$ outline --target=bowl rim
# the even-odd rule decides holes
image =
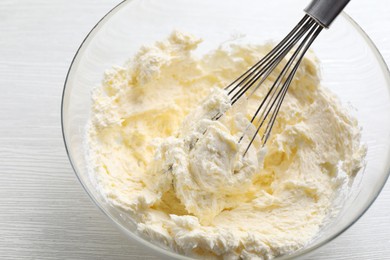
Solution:
[[[151,248],[157,252],[169,257],[172,257],[176,259],[186,259],[191,260],[192,258],[175,252],[157,245],[135,233],[129,230],[120,223],[115,220],[107,210],[103,208],[85,184],[77,171],[70,152],[64,125],[64,104],[68,82],[74,65],[76,62],[84,46],[92,39],[91,36],[98,31],[99,27],[103,26],[108,21],[110,17],[114,15],[127,4],[133,2],[133,0],[123,0],[106,13],[92,28],[85,37],[78,48],[71,62],[65,78],[61,99],[61,131],[66,152],[72,168],[81,185],[84,189],[88,196],[99,209],[125,234],[134,240],[146,247]],[[376,200],[390,177],[390,164],[387,167],[387,175],[382,185],[377,191],[368,205],[361,213],[353,218],[350,223],[343,228],[333,234],[327,239],[316,245],[298,250],[290,254],[275,258],[280,260],[289,259],[296,257],[303,256],[316,250],[338,237],[356,223],[368,210]],[[390,70],[379,50],[373,41],[356,21],[344,11],[340,15],[348,21],[365,41],[374,55],[380,67],[390,92]]]

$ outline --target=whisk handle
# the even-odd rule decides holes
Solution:
[[[322,25],[323,27],[328,28],[336,17],[339,15],[344,8],[349,2],[351,0],[312,0],[312,1],[304,10],[304,11]]]

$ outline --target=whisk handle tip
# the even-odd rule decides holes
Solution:
[[[351,0],[312,0],[310,4],[304,9],[305,12],[313,18],[324,27],[328,28],[334,20],[342,11],[345,7],[350,1]]]

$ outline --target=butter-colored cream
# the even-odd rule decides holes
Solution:
[[[337,207],[333,203],[361,167],[365,149],[360,143],[360,130],[356,120],[341,105],[338,99],[328,90],[320,85],[318,62],[314,54],[309,52],[297,72],[280,111],[271,136],[263,149],[257,139],[244,157],[243,152],[255,128],[248,122],[278,72],[277,70],[249,100],[244,99],[232,107],[223,88],[270,50],[271,45],[233,45],[222,47],[200,58],[194,57],[191,53],[201,41],[193,36],[175,31],[167,40],[144,48],[125,67],[116,67],[107,73],[101,87],[95,88],[90,122],[87,137],[87,153],[91,168],[91,176],[95,179],[100,190],[110,203],[126,211],[138,224],[138,230],[143,236],[183,254],[206,257],[213,259],[266,259],[293,252],[306,245],[318,232],[330,215],[337,213]],[[219,120],[211,120],[220,111],[227,113]]]

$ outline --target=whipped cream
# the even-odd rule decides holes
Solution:
[[[360,168],[365,154],[365,148],[360,143],[360,129],[357,122],[330,91],[320,85],[318,60],[310,51],[303,60],[289,89],[274,126],[272,134],[265,147],[261,149],[260,140],[256,139],[244,157],[243,152],[256,128],[248,122],[279,71],[275,72],[251,98],[243,100],[231,107],[229,99],[223,88],[270,50],[270,45],[233,45],[222,47],[198,59],[191,54],[202,40],[181,32],[175,32],[166,40],[144,48],[124,67],[116,67],[107,73],[101,86],[94,90],[91,117],[87,135],[87,152],[92,176],[103,194],[111,204],[127,212],[138,224],[138,232],[149,239],[183,254],[211,259],[267,259],[293,252],[305,246],[320,230],[330,215],[336,214],[338,209],[334,204]],[[212,120],[218,113],[225,115],[218,120]]]
[[[251,186],[254,176],[259,170],[262,160],[258,158],[255,148],[251,147],[244,157],[245,145],[248,145],[247,138],[240,142],[241,136],[246,137],[247,129],[250,124],[243,113],[235,113],[232,117],[229,113],[219,121],[212,120],[217,115],[224,114],[230,107],[230,100],[226,92],[220,89],[215,89],[205,102],[186,117],[177,137],[169,137],[163,140],[157,150],[152,170],[155,175],[153,183],[160,178],[160,183],[151,189],[157,193],[169,191],[174,184],[175,194],[189,213],[194,215],[203,223],[212,223],[213,219],[225,209],[237,207],[246,200],[247,191]],[[226,125],[235,129],[236,134],[234,136]],[[161,179],[164,184],[160,186]],[[255,130],[251,129],[252,135]],[[263,154],[260,149],[259,155]]]

